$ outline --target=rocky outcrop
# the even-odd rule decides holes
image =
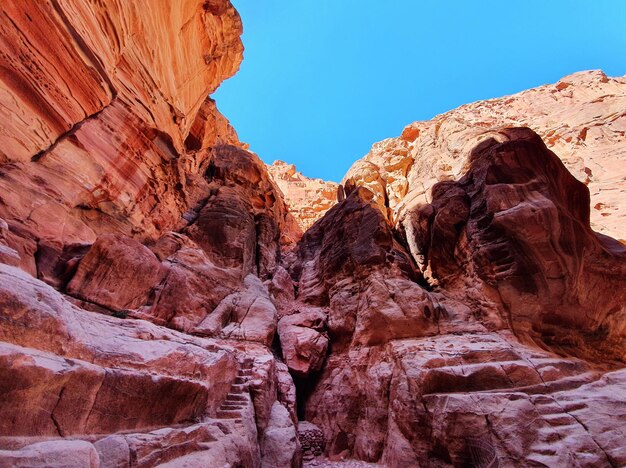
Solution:
[[[209,196],[186,214],[189,224],[181,233],[169,232],[148,247],[133,239],[109,234],[101,235],[78,264],[76,271],[66,289],[69,295],[86,303],[198,335],[255,341],[271,345],[276,328],[277,312],[266,287],[261,280],[272,275],[280,260],[280,233],[285,221],[286,211],[277,189],[270,180],[260,160],[244,150],[226,145],[217,148],[205,175]]]
[[[270,175],[282,192],[290,213],[294,219],[296,228],[291,235],[296,241],[337,202],[339,185],[333,182],[309,178],[298,172],[294,164],[288,164],[282,161],[275,161],[272,165],[267,166]]]
[[[0,308],[3,314],[2,339],[3,406],[0,410],[4,416],[0,431],[2,436],[68,436],[78,434],[97,434],[167,425],[195,419],[212,410],[224,398],[237,372],[236,355],[232,349],[165,330],[143,322],[121,320],[83,311],[73,306],[54,290],[13,267],[0,266],[1,285]]]
[[[294,466],[299,463],[293,383],[282,363],[277,363],[270,350],[276,328],[277,312],[267,288],[279,264],[287,214],[281,195],[260,159],[244,150],[235,133],[208,95],[238,68],[242,55],[240,16],[227,0],[150,1],[127,5],[110,0],[93,3],[66,1],[14,3],[0,6],[0,45],[3,74],[0,78],[0,147],[0,449],[0,466],[261,466],[262,460],[278,456],[277,444],[290,439]]]
[[[394,341],[383,347],[356,349],[345,355],[331,357],[319,384],[307,404],[307,416],[324,429],[327,441],[327,451],[336,457],[355,456],[364,460],[379,461],[385,466],[415,466],[429,460],[431,464],[452,465],[473,465],[497,461],[500,466],[543,465],[618,466],[624,463],[623,444],[603,435],[604,430],[614,434],[625,411],[618,395],[624,391],[623,371],[605,374],[591,371],[584,362],[562,358],[522,346],[510,334],[481,332],[443,335],[431,338]],[[594,425],[593,406],[611,409],[602,411],[602,424]],[[602,388],[608,381],[612,390],[607,394]],[[597,398],[602,404],[592,404]]]
[[[152,466],[172,461],[173,465],[226,463],[259,466],[261,462],[257,428],[266,405],[272,405],[279,397],[275,360],[266,347],[246,341],[223,341],[191,336],[139,320],[110,317],[77,308],[49,286],[14,267],[0,265],[0,307],[3,319],[0,329],[0,395],[0,413],[4,416],[0,425],[0,461],[18,466],[47,466],[59,457],[78,464],[84,450],[87,466]],[[64,441],[68,438],[85,443],[74,446]],[[294,445],[293,457],[298,457],[299,447]]]
[[[609,378],[622,391],[622,370],[604,375],[607,369],[621,368],[626,363],[624,294],[626,251],[620,243],[593,232],[589,225],[589,192],[530,129],[503,129],[488,136],[463,157],[468,161],[461,179],[434,185],[430,203],[417,205],[393,229],[388,212],[369,189],[346,184],[347,199],[332,209],[303,236],[298,248],[298,259],[289,267],[299,286],[295,302],[326,309],[330,352],[319,374],[297,382],[302,414],[324,431],[327,454],[332,457],[353,457],[390,466],[415,466],[426,460],[446,465],[481,464],[496,460],[506,467],[530,464],[595,466],[624,464],[621,446],[601,437],[602,430],[613,430],[623,409],[617,397],[603,402],[614,409],[602,429],[593,427],[589,402],[580,398],[586,389],[602,387],[601,379]],[[532,430],[519,431],[532,418]],[[282,349],[288,363],[291,355]]]
[[[328,347],[328,337],[326,331],[326,314],[323,310],[315,308],[309,308],[284,317],[278,322],[278,331],[283,358],[289,369],[294,375],[303,377],[320,370],[325,359]]]
[[[306,178],[285,162],[266,166],[242,144],[208,95],[238,68],[242,55],[240,18],[228,0],[138,1],[131,5],[115,0],[88,2],[58,1],[9,3],[0,5],[0,280],[0,466],[191,467],[203,466],[297,467],[323,453],[331,459],[354,458],[387,466],[625,466],[624,433],[626,378],[626,251],[621,243],[592,229],[619,236],[624,130],[624,81],[592,71],[510,97],[465,106],[428,122],[409,125],[400,138],[383,141],[351,169],[341,185]]]
[[[367,187],[374,193],[378,204],[389,208],[390,220],[397,221],[417,205],[430,202],[430,190],[437,182],[459,179],[464,172],[471,149],[501,127],[528,127],[535,131],[575,177],[588,186],[591,196],[591,225],[594,230],[617,239],[626,239],[624,229],[623,180],[626,175],[624,171],[626,115],[624,111],[626,100],[626,81],[625,77],[609,78],[599,70],[576,73],[563,78],[556,83],[542,86],[509,96],[468,104],[440,115],[429,121],[415,122],[406,127],[400,137],[387,139],[374,145],[368,155],[354,164],[344,178],[343,184],[353,180],[357,185]]]
[[[626,296],[622,287],[626,282],[626,249],[617,241],[595,233],[589,228],[589,190],[567,171],[559,159],[547,149],[539,137],[528,129],[505,129],[481,142],[468,157],[469,171],[457,182],[441,182],[432,188],[432,203],[419,207],[402,221],[412,253],[420,262],[425,275],[461,300],[471,286],[496,292],[506,311],[505,319],[518,336],[533,340],[542,346],[583,357],[623,360],[626,352],[623,324],[626,320]],[[607,296],[605,288],[615,292]]]

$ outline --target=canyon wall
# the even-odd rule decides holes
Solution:
[[[0,317],[0,466],[258,466],[274,459],[298,467],[300,458],[290,375],[270,351],[278,319],[266,285],[278,265],[287,212],[281,195],[260,160],[246,150],[209,95],[239,68],[243,51],[241,18],[228,0],[140,1],[44,1],[4,2],[0,8],[0,122]]]
[[[242,58],[241,20],[228,0],[143,1],[33,0],[0,5],[0,352],[0,466],[117,467],[190,466],[295,467],[320,454],[335,460],[352,458],[385,466],[623,466],[626,462],[624,431],[626,384],[626,252],[622,240],[626,80],[588,71],[514,96],[467,105],[429,121],[409,125],[400,137],[381,142],[351,168],[341,185],[305,177],[285,162],[267,166],[242,144],[209,95],[238,68]]]
[[[319,179],[310,179],[297,171],[295,165],[276,160],[272,165],[267,166],[268,172],[281,191],[290,213],[293,217],[296,225],[295,240],[299,240],[299,238],[337,202],[339,184]]]
[[[399,137],[387,139],[375,144],[367,155],[352,166],[344,178],[343,183],[352,180],[359,185],[365,185],[375,193],[381,207],[387,202],[390,219],[396,222],[417,204],[430,202],[430,190],[437,182],[457,179],[464,173],[469,151],[492,132],[497,139],[497,131],[503,127],[528,127],[536,132],[576,178],[588,186],[591,196],[591,226],[595,231],[622,240],[626,239],[624,216],[626,165],[626,77],[609,78],[600,70],[575,73],[556,82],[512,95],[465,105],[426,121],[415,122],[407,126]]]
[[[57,0],[49,2],[29,1],[3,3],[0,35],[3,67],[0,101],[1,134],[0,215],[9,224],[13,244],[20,253],[22,266],[35,275],[42,262],[53,262],[69,250],[92,243],[102,232],[116,232],[152,240],[165,230],[182,226],[181,215],[204,195],[202,175],[210,160],[210,148],[218,144],[238,144],[236,134],[208,96],[224,80],[236,72],[242,59],[241,20],[228,2],[191,0],[180,2],[90,2]]]

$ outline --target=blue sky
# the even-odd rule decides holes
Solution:
[[[601,68],[610,76],[626,75],[626,2],[619,0],[518,1],[352,0],[231,0],[243,18],[245,57],[239,73],[223,84],[214,95],[220,110],[232,123],[239,135],[267,163],[280,159],[294,164],[307,176],[339,181],[353,162],[367,153],[373,142],[400,134],[404,126],[415,120],[425,120],[465,103],[512,93],[557,80],[564,75],[580,70]]]

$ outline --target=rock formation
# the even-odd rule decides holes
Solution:
[[[346,175],[343,186],[305,177],[283,162],[267,166],[246,149],[208,95],[238,68],[242,55],[240,18],[228,0],[138,1],[13,1],[0,5],[0,369],[0,466],[171,467],[197,466],[296,467],[323,454],[332,459],[350,458],[387,466],[626,466],[626,403],[626,252],[622,240],[626,80],[588,71],[514,96],[464,106],[427,122],[411,124],[400,137],[380,143]]]
[[[479,464],[488,457],[507,467],[539,463],[549,466],[617,466],[625,463],[624,444],[602,434],[616,430],[626,408],[620,401],[624,386],[626,351],[626,249],[616,241],[594,233],[589,226],[589,193],[585,185],[575,179],[533,131],[523,128],[501,130],[496,138],[489,136],[465,156],[469,164],[459,181],[443,181],[433,187],[432,202],[409,211],[399,231],[393,232],[371,191],[359,186],[304,235],[292,272],[300,282],[298,300],[326,309],[331,353],[303,403],[305,418],[324,430],[329,455],[350,456],[391,466],[413,466],[429,460],[432,464]],[[593,399],[601,399],[608,410],[601,426],[594,425]],[[608,382],[616,386],[613,398],[597,392]]]
[[[415,122],[406,127],[399,138],[391,138],[375,144],[368,155],[355,163],[345,176],[344,183],[350,180],[373,191],[381,207],[387,202],[391,218],[396,220],[417,204],[430,202],[430,191],[434,184],[441,181],[458,179],[464,172],[470,150],[491,131],[504,127],[528,127],[538,133],[548,147],[555,152],[574,176],[589,187],[591,195],[591,225],[595,231],[622,240],[626,239],[624,216],[624,182],[626,175],[626,77],[610,78],[599,70],[576,73],[563,78],[556,83],[542,86],[509,96],[465,105],[424,122]]]
[[[240,18],[228,0],[145,1],[128,4],[114,0],[86,2],[60,0],[51,2],[11,2],[0,5],[0,25],[2,72],[0,76],[0,262],[0,382],[0,466],[258,466],[282,439],[296,439],[295,400],[291,378],[270,351],[278,317],[266,286],[278,264],[287,209],[261,161],[243,149],[235,133],[208,95],[238,68],[242,54]],[[299,464],[299,445],[292,443],[294,466]]]
[[[305,232],[331,208],[337,201],[339,187],[336,183],[319,179],[311,179],[296,171],[295,165],[286,163],[282,161],[276,161],[271,165],[267,166],[268,172],[282,192],[290,213],[294,218],[299,229],[297,240],[301,234]]]
[[[202,175],[210,162],[211,148],[217,144],[237,144],[236,134],[207,95],[237,70],[242,57],[241,22],[235,9],[226,1],[187,0],[183,2],[149,1],[134,2],[132,7],[116,0],[100,3],[59,0],[52,2],[4,2],[1,9],[2,90],[0,101],[1,136],[0,215],[10,226],[11,242],[21,255],[21,265],[35,275],[42,264],[53,265],[71,250],[93,242],[100,233],[119,232],[144,240],[158,237],[164,230],[182,227],[181,214],[206,194]]]

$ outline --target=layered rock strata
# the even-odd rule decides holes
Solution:
[[[295,234],[295,240],[299,240],[300,236],[305,232],[331,208],[337,201],[338,197],[339,185],[333,182],[309,178],[297,171],[295,165],[286,163],[282,161],[276,161],[271,165],[267,166],[269,174],[282,192],[290,213],[293,217],[298,228]]]
[[[100,233],[118,232],[148,240],[159,236],[164,230],[181,227],[181,214],[205,195],[201,177],[210,161],[211,147],[219,143],[237,143],[236,134],[207,95],[237,70],[242,57],[241,20],[229,1],[189,0],[181,2],[145,1],[128,4],[114,0],[98,3],[59,0],[52,2],[25,1],[4,3],[0,9],[0,31],[3,71],[0,81],[0,117],[4,125],[0,137],[0,215],[10,226],[9,244],[20,253],[22,267],[34,275],[84,244],[92,244]]]
[[[23,2],[0,5],[0,45],[3,72],[0,76],[0,283],[0,464],[4,466],[261,466],[278,455],[298,467],[301,454],[296,433],[295,390],[286,368],[270,351],[278,316],[266,287],[279,263],[286,213],[281,195],[259,159],[242,149],[235,133],[208,95],[237,69],[242,58],[241,21],[228,0],[169,2],[62,2]]]
[[[619,420],[623,417],[624,367],[626,360],[625,314],[626,251],[620,243],[592,231],[589,226],[589,192],[530,129],[501,129],[497,136],[490,134],[464,157],[469,161],[462,178],[434,185],[431,203],[420,205],[407,214],[400,230],[393,229],[372,192],[362,187],[347,190],[349,195],[306,233],[299,245],[298,258],[291,266],[292,275],[298,279],[298,301],[304,308],[314,306],[326,313],[330,353],[315,380],[298,384],[307,395],[301,402],[305,417],[323,429],[329,456],[352,457],[389,466],[438,466],[495,463],[505,466],[540,464],[551,466],[618,466],[626,462]],[[595,411],[604,406],[602,424],[598,424]]]
[[[141,1],[136,3],[59,1],[9,3],[0,5],[0,123],[0,443],[0,466],[177,467],[185,466],[294,467],[323,453],[331,459],[352,458],[385,466],[625,466],[623,423],[626,413],[626,251],[619,241],[593,231],[593,227],[620,239],[624,80],[595,72],[572,75],[557,83],[506,98],[468,105],[428,122],[409,125],[400,138],[381,142],[345,176],[344,186],[306,178],[282,162],[267,167],[243,145],[208,95],[238,68],[242,55],[240,18],[228,0]]]

